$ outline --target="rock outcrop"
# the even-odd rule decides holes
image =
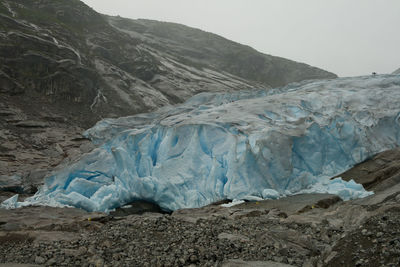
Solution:
[[[354,179],[357,183],[361,183],[367,189],[376,192],[385,190],[391,188],[396,185],[400,183],[400,148],[396,148],[394,149],[385,151],[376,155],[373,157],[355,166],[351,169],[337,176],[341,177],[346,180]]]

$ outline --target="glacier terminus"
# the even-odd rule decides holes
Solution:
[[[400,144],[400,75],[378,75],[370,76],[299,82],[280,88],[229,93],[202,93],[177,106],[169,106],[150,113],[115,119],[103,119],[85,133],[98,147],[68,166],[54,171],[35,195],[22,202],[17,202],[17,197],[4,201],[2,207],[17,207],[34,204],[56,206],[72,206],[91,211],[108,211],[136,200],[144,200],[156,203],[162,208],[169,211],[203,206],[222,199],[251,200],[274,198],[301,193],[333,193],[346,200],[363,197],[373,193],[364,190],[362,186],[352,181],[346,182],[340,178],[330,179],[381,151],[393,148]]]

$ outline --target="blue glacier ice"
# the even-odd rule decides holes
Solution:
[[[85,133],[98,147],[69,166],[54,172],[36,194],[24,202],[8,201],[7,205],[16,207],[33,204],[40,204],[56,206],[73,206],[92,211],[107,211],[135,200],[145,200],[157,203],[165,210],[199,207],[223,199],[248,199],[275,198],[298,193],[325,192],[337,194],[344,199],[364,197],[371,194],[353,181],[345,182],[339,178],[329,179],[377,153],[398,146],[400,142],[400,76],[388,75],[371,76],[295,83],[282,88],[231,93],[203,93],[193,97],[181,105],[165,107],[154,112],[115,119],[106,119],[99,122]]]

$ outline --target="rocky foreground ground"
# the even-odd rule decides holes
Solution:
[[[69,208],[29,207],[12,210],[0,209],[0,266],[195,266],[308,266],[400,266],[400,148],[379,153],[373,158],[358,165],[341,175],[345,180],[354,177],[368,189],[376,193],[366,198],[344,202],[336,196],[323,194],[298,195],[280,199],[245,203],[230,207],[223,207],[218,203],[201,208],[175,211],[171,214],[163,213],[157,206],[147,203],[134,203],[109,214],[99,213],[89,213],[79,209]],[[0,202],[12,196],[13,192],[0,191]],[[21,200],[28,195],[20,195]]]
[[[0,210],[0,262],[0,266],[399,266],[400,259],[400,186],[395,186],[364,199],[344,202],[334,195],[299,195],[277,200],[250,202],[227,208],[217,204],[197,209],[181,210],[168,214],[157,212],[151,204],[138,203],[110,214],[96,213],[88,213],[79,209],[39,207],[28,207],[15,210]],[[9,265],[18,263],[26,265]]]

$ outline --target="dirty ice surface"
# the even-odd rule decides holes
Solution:
[[[367,77],[343,78],[331,80],[295,83],[282,88],[231,93],[203,93],[193,97],[183,104],[163,108],[155,112],[116,119],[104,119],[85,133],[99,147],[75,163],[54,173],[36,195],[23,202],[16,202],[15,198],[5,203],[9,208],[33,204],[42,204],[55,206],[66,205],[78,207],[91,211],[107,211],[135,200],[144,200],[154,202],[167,210],[198,207],[223,199],[256,200],[263,198],[276,198],[291,194],[321,192],[337,194],[344,199],[364,197],[370,194],[353,181],[345,182],[340,179],[328,180],[333,176],[379,152],[400,145],[400,76],[390,75],[380,75]]]

